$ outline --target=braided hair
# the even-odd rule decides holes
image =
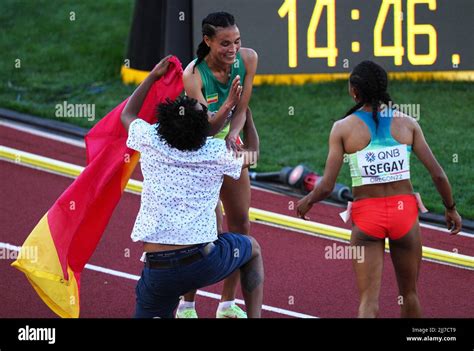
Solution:
[[[378,126],[378,122],[377,112],[378,108],[382,103],[386,105],[393,103],[391,97],[387,91],[388,79],[386,71],[379,65],[374,62],[366,60],[357,65],[352,72],[349,79],[351,86],[356,89],[358,96],[359,102],[348,111],[345,115],[346,116],[350,115],[366,104],[371,104],[372,108],[372,116],[375,122],[376,126]]]
[[[235,25],[235,21],[234,16],[226,12],[217,12],[207,15],[202,21],[202,35],[211,38],[216,34],[216,27],[220,27],[225,28]],[[193,69],[193,73],[196,66],[207,56],[210,51],[210,47],[205,43],[204,38],[199,45],[196,53],[197,57],[196,63],[194,65]]]

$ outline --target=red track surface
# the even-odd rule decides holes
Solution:
[[[325,260],[325,247],[334,243],[334,241],[259,224],[252,224],[252,233],[262,245],[266,275],[264,305],[320,317],[356,317],[358,298],[351,263],[346,260]],[[19,246],[49,207],[73,180],[67,178],[0,161],[1,188],[2,199],[0,205],[2,220],[1,242]],[[474,304],[472,300],[473,272],[462,269],[423,261],[419,283],[420,300],[426,317],[474,317]],[[139,196],[125,193],[96,251],[90,260],[91,264],[139,276],[141,269],[139,259],[141,255],[140,245],[132,242],[129,236],[139,207]],[[86,269],[82,275],[81,300],[81,317],[129,317],[133,314],[135,280],[128,279]],[[10,267],[11,260],[3,259],[0,263],[2,287],[0,291],[0,317],[56,317],[39,298],[22,273]],[[85,165],[85,154],[83,149],[0,126],[1,144],[7,146],[79,165]],[[451,237],[439,231],[422,228],[423,245],[446,250],[457,249],[460,253],[474,255],[472,239],[465,237]],[[381,317],[397,317],[399,313],[395,278],[389,255],[386,255],[380,302]],[[253,189],[252,196],[252,207],[290,215],[295,215],[289,208],[295,199]],[[349,228],[339,219],[340,208],[319,203],[310,214],[311,219],[322,223]],[[197,306],[200,317],[213,317],[218,300],[199,295]],[[289,317],[281,313],[264,311],[263,317]],[[207,292],[220,293],[220,284],[202,289]],[[141,174],[136,172],[134,179],[141,179]]]

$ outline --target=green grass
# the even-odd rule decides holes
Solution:
[[[132,0],[41,1],[21,1],[3,0],[0,15],[1,28],[0,35],[0,106],[45,117],[68,122],[90,128],[97,120],[92,122],[84,118],[55,118],[55,106],[62,103],[95,104],[96,114],[100,118],[131,93],[134,87],[121,84],[119,71],[125,54],[133,7]],[[328,149],[327,140],[333,121],[339,118],[352,105],[345,82],[299,86],[263,86],[255,88],[251,103],[261,141],[261,155],[258,171],[278,170],[284,166],[304,163],[319,173],[323,172]],[[474,219],[474,189],[471,185],[471,169],[474,165],[472,157],[474,150],[469,133],[474,130],[474,124],[471,114],[474,91],[472,83],[391,82],[390,90],[395,102],[421,104],[420,124],[433,151],[449,176],[460,212],[463,216]],[[444,208],[427,172],[413,156],[412,169],[412,180],[416,191],[421,193],[428,208],[440,214]],[[337,181],[350,185],[349,171],[345,164]],[[70,21],[70,11],[75,11],[76,21]],[[15,59],[21,59],[21,68],[15,68]]]
[[[134,2],[129,0],[71,1],[3,0],[0,13],[0,21],[2,28],[0,32],[0,46],[2,51],[0,57],[0,106],[49,118],[55,118],[55,106],[65,101],[72,104],[95,104],[96,116],[103,116],[114,106],[133,91],[133,87],[121,84],[119,71],[125,56]],[[61,119],[85,127],[90,127],[94,124],[85,118]],[[71,11],[75,13],[75,21],[70,21]],[[22,66],[16,69],[17,58]]]

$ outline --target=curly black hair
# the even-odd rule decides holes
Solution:
[[[378,126],[377,110],[381,103],[388,105],[393,101],[387,91],[388,83],[388,77],[386,71],[379,65],[372,61],[365,60],[357,65],[352,72],[349,79],[350,84],[356,89],[359,102],[348,111],[345,116],[351,115],[354,112],[359,109],[365,104],[371,104],[372,108],[372,116],[375,122],[376,126]]]
[[[204,105],[201,110],[197,108],[197,100],[186,96],[182,96],[173,101],[168,98],[165,102],[158,105],[157,110],[159,123],[156,129],[159,137],[172,147],[184,151],[195,151],[200,149],[205,143],[210,130],[210,126],[207,115],[207,109]]]

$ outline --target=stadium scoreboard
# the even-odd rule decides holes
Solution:
[[[474,80],[474,48],[472,37],[474,33],[474,0],[193,0],[193,45],[194,51],[202,39],[201,21],[209,12],[226,11],[234,15],[241,34],[243,46],[255,49],[260,57],[256,83],[301,83],[342,78],[348,74],[356,64],[366,59],[373,60],[383,65],[392,76],[422,79]]]

